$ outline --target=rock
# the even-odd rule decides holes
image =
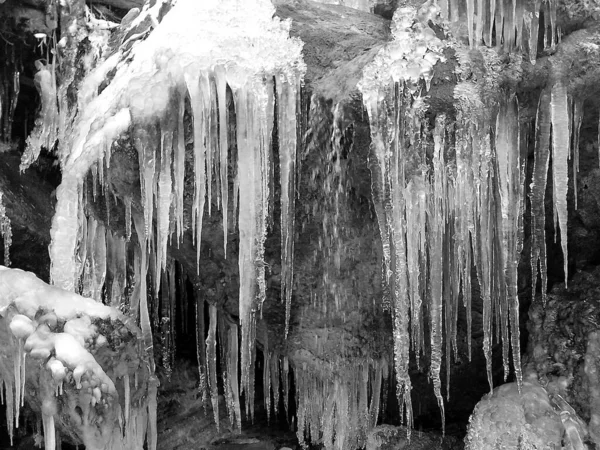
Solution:
[[[600,316],[600,268],[596,268],[589,272],[580,270],[570,281],[570,288],[557,287],[549,295],[545,306],[539,300],[533,303],[529,313],[529,343],[527,352],[523,359],[525,372],[536,378],[553,395],[560,396],[585,423],[589,423],[590,438],[596,445],[600,445],[600,439],[597,422],[600,417],[600,409],[598,403],[598,386],[600,382],[597,359],[597,332],[600,327],[598,320]]]
[[[471,418],[467,435],[465,442],[467,450],[475,450],[496,448],[509,449],[545,449],[549,450],[561,448],[561,440],[564,430],[560,416],[551,404],[546,390],[534,379],[523,383],[522,392],[518,391],[516,383],[505,384],[495,389],[492,394],[486,395],[477,405]]]

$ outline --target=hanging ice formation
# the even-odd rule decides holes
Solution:
[[[161,12],[166,0],[147,5],[129,25],[129,30],[148,19],[156,26],[146,40],[127,39],[118,51],[106,58],[101,45],[94,47],[101,62],[82,80],[75,110],[60,109],[58,120],[42,117],[37,126],[42,130],[30,144],[22,162],[24,168],[34,160],[40,145],[50,145],[56,135],[63,176],[57,192],[57,204],[51,232],[51,278],[54,285],[70,291],[80,290],[99,300],[104,286],[113,285],[107,295],[116,305],[119,289],[124,288],[123,264],[130,244],[133,248],[135,288],[129,300],[129,311],[139,322],[151,374],[154,370],[148,293],[157,296],[167,269],[167,247],[170,236],[175,233],[178,243],[184,234],[183,182],[185,157],[184,110],[188,97],[193,121],[193,177],[192,229],[199,257],[204,210],[215,204],[221,210],[226,248],[229,215],[238,213],[240,290],[239,297],[241,343],[241,392],[238,392],[236,355],[228,358],[231,403],[229,409],[235,423],[240,424],[239,395],[245,392],[246,410],[252,415],[256,315],[265,297],[264,248],[268,215],[272,133],[277,105],[281,194],[282,264],[282,298],[289,312],[292,290],[295,171],[297,136],[296,107],[305,66],[301,58],[301,42],[289,37],[290,22],[274,18],[274,8],[269,0],[245,1],[179,0],[163,18]],[[86,195],[104,196],[108,206],[110,195],[102,191],[110,172],[111,145],[127,130],[139,157],[142,213],[132,212],[131,199],[125,199],[126,219],[134,224],[139,242],[126,243],[85,213]],[[232,94],[236,119],[237,161],[231,161],[228,152],[228,93]],[[209,361],[201,350],[198,361],[207,363],[200,373],[213,379],[215,350],[212,341],[206,343]],[[172,325],[162,322],[165,337],[163,363],[168,363],[173,351]],[[231,194],[228,164],[237,164]],[[238,350],[233,338],[239,329],[230,328],[230,351]],[[92,172],[94,180],[91,194],[84,178]],[[150,425],[148,441],[151,448],[156,426]],[[205,379],[214,395],[215,380]],[[131,237],[131,223],[126,224],[126,238]],[[58,89],[59,110],[62,104],[61,85]],[[146,286],[147,274],[151,274],[152,285]],[[174,313],[163,308],[162,318]],[[148,395],[156,391],[155,378]],[[172,289],[172,279],[163,286]]]
[[[457,352],[457,320],[460,297],[466,309],[470,352],[471,318],[471,268],[475,267],[483,301],[484,351],[490,390],[492,386],[491,349],[495,321],[497,342],[501,340],[505,379],[510,371],[509,353],[512,345],[512,362],[518,385],[522,383],[519,336],[519,307],[517,273],[523,242],[523,223],[528,125],[520,122],[517,96],[501,91],[493,75],[487,75],[478,83],[459,79],[454,91],[456,114],[454,123],[440,113],[431,124],[425,118],[425,103],[419,94],[424,84],[428,90],[433,66],[441,57],[441,45],[427,24],[431,19],[435,24],[440,11],[427,2],[419,11],[408,7],[399,9],[394,16],[392,30],[394,38],[365,70],[359,86],[370,121],[373,194],[383,248],[384,282],[392,295],[395,363],[399,400],[404,405],[408,425],[412,422],[408,369],[409,349],[417,356],[427,348],[424,342],[425,311],[429,316],[430,375],[443,418],[444,414],[440,376],[444,339],[448,385],[451,354]],[[566,241],[568,162],[570,147],[577,162],[578,132],[581,121],[581,103],[569,99],[559,70],[554,70],[551,85],[541,93],[536,123],[535,163],[531,188],[532,218],[532,261],[535,287],[539,261],[544,296],[546,287],[544,202],[550,151],[553,163],[553,195],[555,224],[560,230],[567,279],[567,252]],[[513,17],[529,17],[515,1],[510,12],[501,4],[499,10],[479,0],[476,10],[492,12],[490,16],[480,15],[477,24],[469,23],[471,43],[491,43],[491,27],[502,23],[509,36],[495,39],[511,49],[518,45],[522,29]],[[462,71],[469,72],[470,54],[459,46],[455,52]],[[441,5],[441,16],[458,18],[458,4],[452,1]],[[498,59],[496,52],[482,48],[481,55],[492,68]],[[546,17],[553,17],[554,3],[548,3]],[[467,11],[474,12],[473,1],[467,0]],[[500,92],[497,98],[490,98],[489,92]],[[578,169],[576,162],[573,168],[574,179]]]
[[[542,13],[545,19],[544,38],[544,48],[554,48],[560,39],[560,31],[556,25],[557,0],[546,1],[538,0],[529,1],[519,0],[443,0],[437,3],[441,9],[441,15],[452,25],[467,22],[467,31],[470,47],[477,47],[481,45],[498,47],[508,51],[519,50],[526,50],[532,63],[536,62],[540,19]]]
[[[382,380],[387,377],[387,360],[379,360],[347,365],[325,364],[317,370],[296,364],[295,371],[297,414],[297,436],[302,446],[306,447],[305,439],[321,443],[325,449],[345,450],[364,448],[368,431],[376,425],[379,416]]]

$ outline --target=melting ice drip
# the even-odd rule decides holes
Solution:
[[[483,303],[484,352],[487,362],[487,376],[492,389],[491,353],[492,323],[496,323],[496,339],[502,342],[505,379],[509,372],[509,346],[512,345],[513,364],[518,384],[522,383],[519,336],[519,302],[517,292],[517,270],[523,243],[523,222],[528,124],[520,124],[518,103],[515,95],[503,94],[494,100],[480,100],[489,96],[484,90],[499,91],[491,78],[487,86],[461,80],[455,88],[457,116],[454,124],[440,113],[430,125],[425,118],[422,99],[415,97],[421,76],[428,86],[433,65],[441,57],[439,44],[424,25],[437,11],[426,4],[427,10],[399,9],[394,18],[393,28],[396,39],[403,35],[403,43],[391,42],[365,70],[360,86],[371,123],[373,195],[383,245],[384,283],[390,287],[393,308],[395,365],[401,403],[406,407],[407,422],[411,426],[412,420],[408,366],[410,347],[417,358],[424,349],[424,304],[428,310],[431,359],[430,374],[443,418],[444,414],[440,375],[445,330],[447,385],[452,351],[457,354],[457,316],[461,297],[467,313],[469,352],[470,356],[472,267],[476,267]],[[581,103],[569,101],[565,87],[556,73],[553,84],[541,95],[537,121],[534,176],[531,190],[533,225],[532,261],[535,287],[538,262],[540,262],[543,291],[546,286],[544,219],[544,200],[550,151],[553,156],[553,193],[555,222],[560,228],[567,277],[566,227],[567,211],[568,161],[571,137],[577,162],[578,131],[581,121]],[[457,48],[457,56],[461,64],[468,61]]]
[[[71,128],[59,146],[64,178],[57,192],[57,206],[51,232],[51,278],[55,285],[73,291],[84,269],[80,252],[86,247],[94,253],[105,252],[104,233],[92,230],[83,211],[83,178],[96,163],[101,178],[110,160],[108,152],[114,141],[125,131],[130,130],[139,159],[143,215],[131,217],[131,199],[126,200],[126,219],[133,219],[140,242],[135,252],[137,305],[144,342],[150,351],[152,346],[146,279],[150,261],[154,261],[154,293],[158,292],[166,262],[168,239],[174,231],[170,225],[173,218],[178,240],[184,233],[183,189],[185,150],[183,117],[186,95],[192,108],[194,145],[192,226],[199,257],[204,209],[210,213],[215,185],[217,204],[222,213],[226,249],[229,211],[227,90],[232,91],[236,117],[237,168],[234,182],[233,211],[239,210],[238,225],[240,235],[239,262],[240,283],[239,302],[241,333],[241,388],[246,394],[246,410],[251,413],[256,315],[265,299],[264,248],[267,222],[271,156],[270,144],[275,117],[274,106],[277,99],[281,193],[282,247],[282,296],[286,303],[288,324],[292,282],[295,168],[297,135],[296,110],[300,85],[305,68],[301,56],[301,42],[289,38],[290,22],[274,18],[274,8],[268,0],[240,1],[209,1],[180,0],[158,24],[164,1],[147,7],[130,25],[131,29],[149,17],[157,26],[145,41],[135,43],[127,57],[129,64],[119,62],[126,50],[110,56],[82,82],[78,100],[79,110]],[[91,275],[91,295],[97,294],[105,267],[102,262]],[[115,73],[111,82],[98,94],[100,84],[112,69]],[[211,341],[206,343],[208,357],[214,359],[216,351]],[[216,328],[211,325],[209,336],[214,336]]]

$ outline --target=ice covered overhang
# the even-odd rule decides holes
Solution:
[[[56,431],[75,444],[82,443],[91,449],[140,449],[144,446],[146,428],[153,426],[150,418],[156,413],[152,408],[149,380],[151,374],[139,343],[140,329],[129,319],[116,309],[46,284],[31,273],[0,266],[0,377],[4,386],[4,400],[7,410],[7,426],[11,437],[18,426],[21,408],[26,405],[42,418],[45,448],[52,449],[56,446]],[[40,440],[42,430],[37,430]]]

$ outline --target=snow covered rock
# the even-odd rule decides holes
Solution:
[[[26,405],[42,417],[45,447],[52,450],[56,445],[56,429],[60,430],[66,438],[77,443],[81,442],[91,449],[116,449],[123,448],[142,449],[147,428],[155,426],[148,421],[153,383],[138,344],[140,332],[130,319],[115,309],[90,299],[48,285],[29,272],[0,266],[0,376],[5,388],[5,403],[7,407],[7,425],[11,436],[19,424],[20,408]]]

